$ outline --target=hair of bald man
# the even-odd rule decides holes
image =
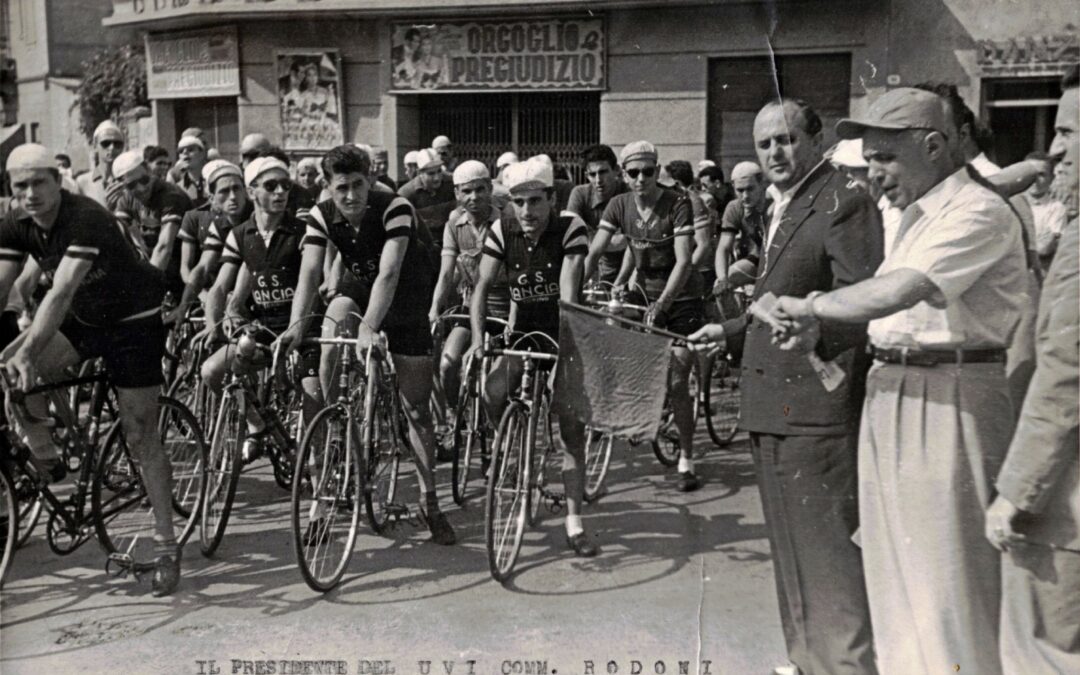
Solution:
[[[764,109],[773,106],[782,106],[791,105],[795,107],[798,113],[797,119],[800,124],[801,129],[807,134],[812,137],[821,132],[823,128],[822,120],[815,110],[805,101],[799,98],[785,97],[779,97],[769,101],[761,108]]]
[[[742,176],[755,176],[759,182],[763,179],[763,172],[761,168],[756,162],[744,161],[735,165],[732,170],[731,177],[733,181]]]

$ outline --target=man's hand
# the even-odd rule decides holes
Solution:
[[[1021,511],[1002,495],[998,495],[988,509],[986,513],[985,524],[985,536],[991,545],[1000,551],[1007,551],[1011,544],[1024,541],[1024,537],[1014,531],[1013,526],[1014,521]]]
[[[362,360],[366,355],[368,349],[372,346],[382,349],[386,346],[380,335],[375,331],[366,322],[361,321],[357,329],[356,344],[356,353]]]
[[[203,329],[194,335],[192,339],[192,344],[198,344],[201,342],[207,349],[211,348],[214,343],[224,338],[222,324],[219,322],[215,323],[208,320]]]
[[[177,307],[165,313],[162,318],[164,325],[169,326],[176,325],[183,321],[186,307],[178,305]]]
[[[702,352],[707,356],[711,356],[725,349],[726,345],[726,336],[722,325],[718,323],[710,323],[690,334],[687,338],[691,350]]]
[[[817,321],[813,314],[811,298],[796,298],[788,296],[784,296],[779,298],[773,306],[770,313],[772,317],[778,325],[774,325],[774,340],[784,342],[792,337],[816,327]]]
[[[814,351],[820,337],[820,324],[816,319],[812,319],[805,324],[806,328],[797,333],[789,335],[786,339],[780,339],[774,335],[774,342],[777,343],[780,349],[786,351],[793,351],[800,354],[808,354]]]
[[[435,305],[432,305],[429,310],[428,317],[429,324],[433,326],[438,320],[440,316],[440,313]]]
[[[302,339],[300,324],[294,324],[281,334],[275,342],[274,348],[280,350],[281,357],[285,357],[298,347]]]
[[[714,283],[713,290],[714,295],[721,296],[734,290],[734,285],[726,278],[717,278]]]
[[[18,389],[26,391],[32,388],[37,383],[37,371],[32,361],[27,353],[22,349],[18,349],[4,365],[8,376],[9,381],[13,382]]]

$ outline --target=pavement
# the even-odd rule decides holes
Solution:
[[[751,463],[744,439],[717,451],[701,433],[698,447],[710,447],[697,463],[702,489],[685,495],[674,490],[675,472],[658,464],[648,446],[616,445],[604,497],[586,511],[585,525],[602,550],[596,559],[575,559],[566,553],[561,515],[545,512],[539,524],[528,533],[514,574],[504,586],[489,577],[484,544],[482,499],[479,492],[460,509],[449,500],[450,465],[438,466],[444,507],[458,535],[458,546],[440,547],[427,541],[427,532],[402,523],[387,536],[375,536],[364,526],[341,586],[324,595],[311,591],[301,579],[291,547],[288,494],[276,486],[265,459],[245,468],[226,538],[212,560],[201,556],[195,536],[184,551],[182,586],[173,597],[152,598],[148,578],[114,578],[104,574],[104,556],[94,541],[65,558],[50,553],[42,524],[14,560],[0,598],[0,672],[9,675],[28,673],[184,673],[207,675],[234,673],[346,673],[364,675],[610,674],[643,675],[765,674],[787,663],[777,608],[769,549]],[[415,475],[403,475],[407,500],[415,505]]]

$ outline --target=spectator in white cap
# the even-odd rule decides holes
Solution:
[[[444,172],[444,162],[438,153],[433,149],[424,149],[417,152],[417,176],[398,189],[398,194],[410,202],[418,210],[433,206],[447,203],[455,199],[453,187]]]
[[[507,151],[501,154],[498,158],[495,164],[495,171],[492,190],[492,198],[495,208],[500,211],[505,208],[508,203],[509,197],[509,193],[503,182],[503,173],[508,166],[519,161],[517,153]]]
[[[317,202],[323,188],[320,181],[319,157],[305,157],[297,163],[296,168],[297,188],[307,191],[311,196],[313,201]]]
[[[239,150],[241,161],[241,168],[245,168],[249,164],[272,147],[270,140],[264,134],[256,132],[248,134],[242,139]]]
[[[65,370],[87,359],[101,358],[116,390],[119,416],[124,420],[124,434],[154,516],[152,540],[144,529],[140,534],[141,542],[126,549],[139,563],[153,567],[152,592],[155,597],[173,593],[180,579],[180,557],[172,522],[173,504],[170,464],[157,432],[165,334],[160,315],[163,291],[158,273],[141,263],[117,226],[112,215],[93,199],[63,191],[53,153],[37,143],[15,147],[5,164],[15,199],[23,207],[9,212],[0,222],[0,286],[6,297],[28,255],[52,281],[26,333],[6,348],[0,359],[13,386],[22,390],[63,377]],[[48,417],[48,402],[43,395],[31,395],[12,413],[14,424],[28,447],[40,479],[50,483],[62,480],[67,473],[55,447],[49,425],[40,422]]]
[[[419,151],[413,150],[406,153],[403,160],[405,171],[406,182],[415,178],[418,172],[418,165]]]
[[[469,306],[476,281],[481,248],[491,226],[499,218],[499,213],[492,203],[492,181],[487,167],[481,162],[467,159],[454,170],[453,179],[458,206],[450,215],[443,231],[440,270],[428,316],[430,322],[434,323],[442,312],[457,301],[451,302],[455,285],[462,305]],[[440,364],[440,380],[445,400],[438,400],[450,410],[456,409],[462,356],[469,344],[469,327],[464,324],[456,324],[446,338]],[[488,314],[500,319],[507,319],[509,312],[509,294],[504,278],[496,291],[488,295]]]
[[[457,162],[454,153],[453,146],[450,139],[444,135],[439,135],[432,140],[431,149],[432,147],[442,160],[446,170],[451,171],[456,168]]]
[[[477,281],[471,304],[471,350],[482,348],[490,293],[504,272],[517,308],[515,331],[543,333],[557,345],[559,334],[559,300],[579,302],[582,279],[581,270],[588,244],[586,223],[572,214],[559,214],[554,207],[554,179],[551,165],[535,157],[508,166],[504,173],[504,183],[510,192],[512,208],[495,223],[483,245]],[[556,401],[552,404],[558,414],[560,434],[564,442],[563,476],[567,505],[566,530],[567,544],[577,557],[596,556],[597,547],[585,532],[581,514],[584,480],[584,425]],[[522,373],[522,361],[499,357],[491,366],[484,393],[489,419],[499,419],[509,393],[517,387]],[[542,350],[551,348],[537,345]]]
[[[178,159],[176,168],[180,170],[174,181],[189,197],[197,207],[206,202],[205,186],[201,174],[203,167],[208,160],[205,142],[197,135],[182,136],[178,143],[177,150]]]
[[[711,160],[707,159],[702,159],[704,160],[699,161],[697,165],[697,170],[699,173],[704,169],[710,167],[716,166],[715,162]]]
[[[125,147],[124,133],[112,120],[106,119],[95,128],[92,139],[94,168],[91,172],[82,174],[75,179],[80,193],[93,199],[104,206],[106,204],[107,192],[114,182],[114,178],[111,169],[112,162],[122,153]]]
[[[831,153],[827,153],[827,157],[832,164],[847,176],[850,181],[867,191],[876,199],[881,196],[877,189],[876,185],[871,182],[868,175],[869,167],[862,154],[862,139],[842,139],[834,147]]]

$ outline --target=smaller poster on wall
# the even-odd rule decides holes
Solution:
[[[289,50],[276,52],[276,66],[278,81],[278,96],[282,125],[284,150],[289,151],[324,151],[344,143],[343,119],[344,115],[341,93],[341,65],[339,53],[335,50]]]

